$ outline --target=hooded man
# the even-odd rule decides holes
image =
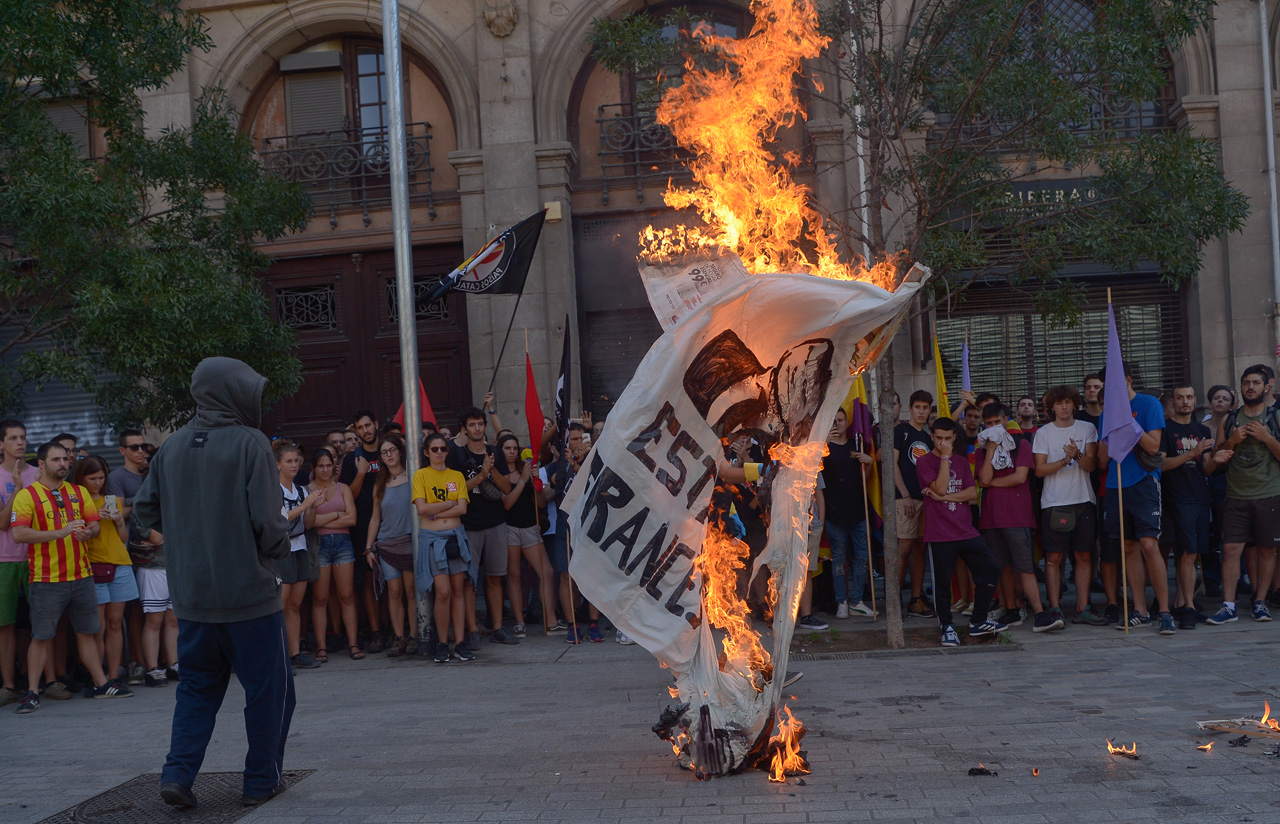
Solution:
[[[249,746],[245,764],[242,802],[247,806],[261,804],[281,791],[283,752],[295,704],[294,684],[288,657],[279,583],[268,561],[289,556],[289,526],[281,511],[283,498],[269,439],[258,429],[265,378],[239,360],[217,357],[203,360],[192,373],[191,392],[197,411],[192,421],[163,442],[134,501],[134,525],[155,540],[164,537],[171,602],[179,623],[178,653],[182,676],[176,698],[169,753],[161,775],[161,796],[166,803],[183,808],[197,805],[192,788],[214,728],[233,667],[246,695],[245,722]]]

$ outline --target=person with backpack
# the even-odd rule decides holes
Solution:
[[[1246,544],[1257,548],[1257,575],[1250,577],[1256,587],[1251,612],[1255,621],[1271,621],[1271,616],[1265,599],[1265,587],[1257,584],[1271,580],[1276,564],[1276,547],[1280,545],[1280,429],[1276,409],[1269,404],[1273,381],[1269,368],[1260,363],[1245,368],[1241,378],[1242,407],[1228,413],[1221,422],[1216,439],[1219,446],[1205,462],[1205,471],[1211,473],[1226,467],[1226,497],[1222,513],[1223,567],[1223,605],[1206,623],[1220,625],[1237,621],[1235,597],[1240,575],[1241,558]]]

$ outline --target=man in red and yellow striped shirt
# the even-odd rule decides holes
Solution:
[[[99,627],[95,585],[85,542],[99,534],[99,515],[88,492],[81,486],[65,483],[72,459],[66,448],[56,442],[48,442],[37,450],[39,475],[34,483],[18,492],[13,501],[9,532],[14,541],[27,545],[30,580],[28,594],[32,638],[28,652],[29,692],[18,708],[20,713],[30,712],[39,707],[38,686],[61,615],[65,611],[76,637],[79,657],[93,678],[95,698],[127,697],[132,694],[128,688],[104,675],[95,640]]]

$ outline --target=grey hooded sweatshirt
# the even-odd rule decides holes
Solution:
[[[208,623],[228,623],[262,617],[281,611],[280,586],[267,560],[286,558],[290,551],[288,523],[281,511],[283,499],[276,465],[268,438],[259,430],[262,394],[267,380],[241,361],[221,357],[205,358],[193,372],[190,391],[198,409],[192,421],[168,438],[155,454],[145,480],[134,501],[132,517],[143,531],[154,529],[164,536],[169,591],[177,618]]]

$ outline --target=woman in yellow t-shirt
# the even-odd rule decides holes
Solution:
[[[119,502],[113,499],[110,506],[102,492],[108,473],[108,467],[104,459],[98,456],[90,456],[79,461],[76,468],[75,483],[85,488],[98,509],[103,523],[99,534],[85,543],[93,570],[98,606],[100,628],[96,638],[98,656],[106,658],[106,672],[109,680],[119,678],[123,649],[122,621],[127,603],[139,598],[135,575],[127,548],[128,532]]]
[[[429,465],[415,472],[412,483],[412,499],[420,518],[418,570],[417,580],[421,589],[435,589],[434,608],[438,637],[435,659],[438,664],[449,661],[448,630],[452,620],[455,643],[453,654],[458,660],[469,661],[475,657],[465,641],[463,575],[469,575],[474,589],[477,572],[461,521],[469,502],[466,480],[460,471],[446,468],[449,446],[446,438],[438,433],[427,435],[425,450]]]

